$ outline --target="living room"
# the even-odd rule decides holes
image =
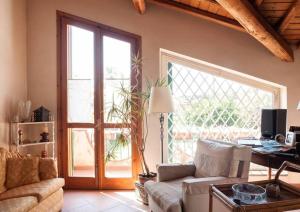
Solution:
[[[298,0],[263,0],[257,1],[221,0],[34,0],[0,0],[0,61],[1,67],[0,100],[0,140],[1,169],[0,176],[0,211],[177,211],[198,212],[215,211],[246,211],[253,206],[256,211],[286,211],[300,209],[299,171],[300,160],[297,152],[298,130],[300,115],[300,73],[300,4]],[[264,200],[248,204],[233,197],[229,198],[221,192],[228,185],[244,186],[246,182],[257,189],[262,189]],[[255,149],[254,142],[261,142],[262,137],[276,141],[281,151]],[[272,117],[277,120],[276,133],[263,132]],[[229,187],[231,195],[235,187]]]

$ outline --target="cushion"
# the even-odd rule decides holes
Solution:
[[[247,182],[247,180],[245,179],[236,178],[220,177],[209,177],[205,178],[201,178],[185,179],[182,183],[183,194],[191,195],[208,194],[209,192],[209,186],[212,184],[216,185],[219,184],[229,184]]]
[[[29,197],[14,198],[1,201],[0,202],[0,211],[11,212],[27,212],[38,204],[36,198],[32,196],[27,196]]]
[[[196,169],[194,164],[161,164],[157,166],[158,177],[159,181],[168,181],[176,179],[181,178],[188,176],[194,176],[195,172],[195,168]]]
[[[175,181],[160,182],[148,181],[145,184],[145,189],[148,194],[152,199],[162,210],[162,211],[171,212],[177,212],[182,211],[182,183],[185,179],[189,179],[187,178],[183,178]]]
[[[234,146],[225,144],[226,143],[220,143],[216,141],[205,141],[199,140],[197,143],[197,148],[196,153],[194,159],[194,163],[196,167],[195,177],[199,178],[202,177],[215,177],[219,176],[228,177],[229,175],[231,163],[233,155],[233,150]]]
[[[7,158],[19,158],[21,157],[19,153],[11,152],[7,151],[5,148],[1,148],[0,146],[0,193],[6,191],[5,183],[6,179],[6,162]]]
[[[45,180],[55,178],[57,177],[57,171],[56,164],[54,160],[50,158],[41,158],[39,161],[39,174],[40,180]]]
[[[20,159],[24,157],[19,153],[14,151],[11,152],[7,152],[7,158],[20,158]]]
[[[209,192],[209,185],[213,184],[226,183],[226,180],[230,178],[222,177],[208,177],[206,178],[200,178],[188,179],[186,180],[182,183],[183,193],[191,195],[206,194],[210,193]]]
[[[233,151],[233,158],[231,164],[230,172],[229,173],[229,177],[248,177],[248,173],[249,165],[251,160],[252,152],[252,148],[247,146],[235,145]]]
[[[62,178],[53,178],[55,179],[45,180],[37,183],[26,185],[11,189],[1,194],[0,195],[0,200],[2,200],[19,197],[29,196],[33,196],[37,198],[39,202],[43,200],[64,186],[64,179]]]
[[[228,177],[233,177],[231,178],[237,177],[241,177],[242,173],[242,170],[244,165],[244,161],[237,160],[233,160],[232,159],[230,168],[229,172]]]
[[[4,192],[5,191],[6,191],[5,183],[6,177],[6,164],[7,150],[3,149],[5,148],[0,148],[0,193]]]
[[[40,202],[39,203],[37,206],[30,210],[30,212],[59,212],[63,211],[65,212],[65,210],[62,210],[63,206],[63,190],[61,187],[60,189],[49,196],[44,200]],[[83,210],[87,208],[80,208],[79,211],[83,209]],[[89,210],[86,210],[86,212],[89,212]],[[67,211],[70,212],[72,211]]]
[[[39,175],[38,170],[39,162],[39,158],[35,157],[27,157],[25,158],[8,158],[7,161],[7,165],[6,184],[6,188],[10,189],[16,187],[28,184],[39,182]]]

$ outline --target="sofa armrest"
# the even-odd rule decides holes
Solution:
[[[58,177],[57,166],[57,164],[55,160],[51,158],[41,158],[39,162],[39,174],[40,180],[46,180],[56,178]]]
[[[202,178],[188,179],[183,181],[182,186],[183,195],[191,195],[208,194],[209,192],[209,185],[214,184],[227,184],[236,183],[247,182],[247,179],[241,178],[236,178],[218,177],[205,177],[207,178]]]
[[[185,177],[188,176],[194,176],[196,168],[194,164],[159,164],[161,165],[157,165],[158,179],[159,182],[163,181],[167,181]]]

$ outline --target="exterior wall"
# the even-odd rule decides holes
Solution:
[[[26,100],[27,96],[27,71],[26,42],[27,38],[26,7],[26,0],[0,0],[0,77],[0,146],[7,148],[9,143],[9,123],[16,109],[16,103],[20,100]]]
[[[300,50],[295,50],[295,63],[282,62],[246,33],[240,32],[185,14],[148,3],[146,14],[142,16],[135,11],[130,0],[28,0],[28,87],[29,97],[33,102],[34,107],[42,104],[55,113],[57,105],[56,97],[57,93],[56,86],[57,69],[56,56],[56,9],[134,33],[142,36],[142,53],[144,60],[143,72],[145,77],[156,80],[159,75],[159,49],[162,48],[215,64],[283,85],[287,87],[287,95],[288,119],[289,125],[300,125],[300,112],[295,111],[297,104],[300,99]],[[150,133],[147,148],[147,157],[151,168],[155,169],[155,164],[160,162],[159,127],[158,117],[151,116],[149,122]]]

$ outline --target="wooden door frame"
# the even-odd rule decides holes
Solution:
[[[141,36],[108,26],[60,11],[57,11],[57,134],[58,168],[59,176],[66,178],[66,188],[93,189],[129,189],[133,188],[133,182],[137,179],[138,174],[141,170],[139,156],[136,144],[132,143],[132,170],[133,178],[128,179],[120,178],[105,180],[104,173],[104,130],[95,130],[102,142],[98,141],[95,142],[95,168],[99,177],[95,176],[96,182],[85,178],[83,183],[82,178],[68,177],[68,160],[67,135],[66,130],[68,127],[66,122],[67,108],[66,104],[67,98],[66,92],[67,88],[66,86],[67,74],[64,70],[67,65],[67,53],[66,55],[67,48],[66,43],[62,42],[67,39],[67,35],[63,32],[62,28],[66,23],[71,24],[85,28],[90,28],[95,34],[95,41],[102,38],[102,35],[107,35],[122,40],[130,42],[132,46],[132,53],[138,53],[141,57]],[[101,55],[101,50],[103,50],[101,42],[95,42],[95,73],[101,73],[94,76],[99,78],[97,80],[95,77],[95,81],[103,82],[103,63]],[[103,84],[100,89],[95,89],[95,107],[102,108],[101,104],[103,101]],[[142,90],[142,74],[141,69],[137,79],[133,75],[133,69],[131,75],[131,85],[137,82],[134,80],[138,80],[139,86],[135,89]],[[139,119],[138,128],[139,142],[141,142],[142,126]],[[103,120],[103,115],[95,110],[95,122],[99,119]],[[127,184],[130,183],[130,186],[123,184]],[[94,128],[95,124],[91,124]],[[100,182],[97,180],[101,178]],[[95,30],[96,27],[99,30]]]

